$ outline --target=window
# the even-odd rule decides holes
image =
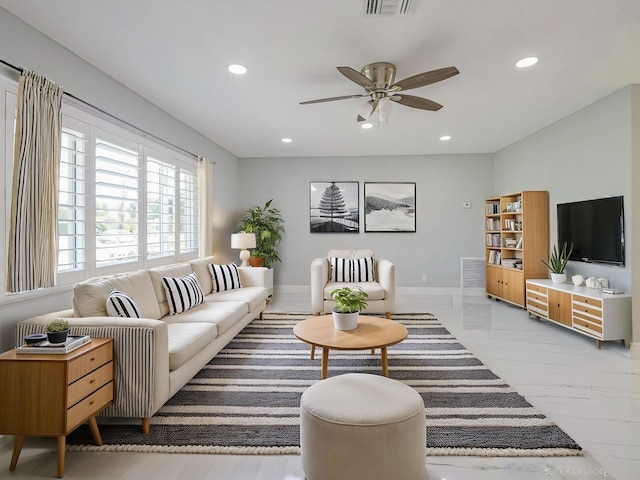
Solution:
[[[182,155],[156,142],[119,127],[65,101],[63,105],[63,119],[58,186],[58,285],[68,285],[93,276],[105,275],[195,258],[198,253],[198,188],[196,159]],[[4,147],[0,153],[0,168],[5,177],[4,207],[0,212],[0,218],[7,232],[10,222],[13,157],[17,84],[5,83],[0,76],[0,135]],[[4,234],[0,239],[0,260],[6,265],[6,243]],[[0,300],[7,296],[3,277],[0,281]]]
[[[147,162],[147,258],[154,258],[174,254],[176,246],[176,226],[175,222],[176,194],[176,167],[172,165],[148,156]]]

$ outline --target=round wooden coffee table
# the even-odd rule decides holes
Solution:
[[[356,329],[347,331],[339,330],[334,327],[332,315],[325,315],[311,317],[294,325],[293,332],[298,339],[311,345],[311,358],[314,359],[315,346],[322,347],[322,380],[327,377],[329,350],[369,350],[381,349],[382,374],[388,377],[388,368],[387,347],[399,343],[407,337],[408,333],[406,327],[396,321],[383,318],[361,315],[358,319],[358,325]]]

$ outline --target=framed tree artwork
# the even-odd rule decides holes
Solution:
[[[359,233],[359,182],[340,182],[334,181],[332,182],[310,182],[310,233]]]
[[[416,182],[395,183],[379,182],[364,182],[364,212],[365,232],[416,232]]]

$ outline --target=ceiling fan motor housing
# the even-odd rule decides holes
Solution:
[[[387,89],[393,85],[395,81],[396,69],[395,65],[385,62],[377,62],[365,66],[362,68],[361,73],[372,81],[376,85],[376,89]]]

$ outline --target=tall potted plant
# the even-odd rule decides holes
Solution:
[[[254,233],[256,237],[256,247],[251,256],[263,256],[263,266],[270,269],[274,263],[280,261],[280,259],[277,248],[282,238],[284,231],[284,221],[279,210],[271,206],[273,199],[271,199],[263,207],[257,206],[250,207],[245,213],[238,227],[238,231],[243,231],[247,233]]]
[[[541,262],[548,267],[551,273],[551,278],[554,283],[564,283],[566,280],[566,276],[565,269],[569,259],[573,250],[573,242],[568,252],[567,251],[567,243],[565,242],[560,253],[554,244],[553,250],[548,262],[542,259]]]
[[[361,287],[357,286],[352,288],[348,287],[339,288],[332,291],[331,295],[334,300],[336,305],[332,312],[335,328],[339,330],[351,330],[356,329],[359,312],[367,307],[367,301],[368,295]]]

